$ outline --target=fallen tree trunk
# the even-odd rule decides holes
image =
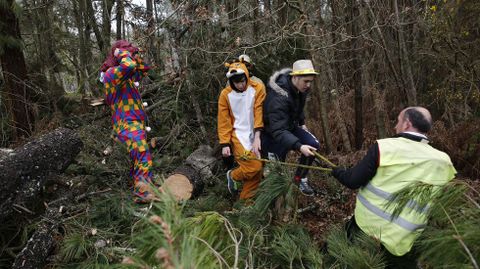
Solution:
[[[198,149],[193,152],[186,160],[185,163],[178,167],[164,182],[160,188],[161,190],[170,192],[177,200],[187,200],[200,195],[203,190],[204,184],[204,179],[209,178],[213,176],[212,169],[216,162],[215,156],[213,158],[213,151],[211,147],[202,144]]]
[[[59,212],[57,208],[49,209],[43,217],[43,221],[29,240],[21,252],[17,255],[12,267],[14,269],[20,268],[25,269],[43,268],[45,264],[45,260],[56,245],[55,235],[58,235],[58,228],[60,224],[60,218],[61,212]]]
[[[58,239],[61,238],[62,231],[62,225],[65,217],[69,216],[79,211],[78,202],[90,196],[94,196],[111,191],[111,189],[109,188],[104,190],[82,194],[75,197],[70,189],[66,190],[62,197],[49,203],[40,223],[20,253],[18,253],[12,266],[13,269],[27,269],[44,268],[45,265],[49,256],[58,244]]]
[[[58,129],[37,138],[15,149],[0,159],[0,193],[0,222],[2,222],[14,213],[32,213],[31,208],[39,205],[38,196],[49,176],[63,172],[74,159],[81,149],[83,144],[78,135],[72,130],[64,128],[58,128]]]

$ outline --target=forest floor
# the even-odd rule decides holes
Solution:
[[[240,258],[239,264],[249,268],[336,268],[344,266],[351,268],[381,268],[385,267],[382,251],[376,242],[371,242],[354,251],[351,259],[343,256],[344,261],[330,252],[330,248],[345,249],[353,248],[350,244],[334,237],[336,231],[341,230],[353,213],[356,192],[343,187],[331,175],[312,170],[309,179],[317,194],[312,197],[301,196],[290,180],[294,169],[288,168],[273,172],[267,178],[278,176],[286,187],[283,198],[288,201],[290,192],[293,208],[286,214],[280,215],[272,201],[267,212],[254,213],[255,203],[246,205],[238,201],[229,194],[226,186],[225,173],[219,154],[217,164],[212,170],[214,177],[205,180],[205,189],[200,196],[180,204],[163,202],[146,205],[135,205],[131,194],[129,173],[130,161],[126,148],[112,140],[108,114],[94,113],[64,119],[58,124],[77,130],[85,144],[77,159],[62,176],[47,184],[44,194],[45,205],[62,198],[67,194],[75,197],[75,203],[67,207],[56,235],[57,246],[48,259],[46,268],[156,268],[151,266],[157,262],[163,263],[165,268],[193,267],[200,268],[232,267],[233,262]],[[155,178],[159,183],[191,153],[195,150],[196,144],[189,140],[181,137],[173,142],[163,139],[161,144],[152,149]],[[2,247],[0,266],[11,264],[12,260],[43,219],[41,215],[25,227],[19,227],[12,223],[2,226]],[[204,219],[196,225],[204,228],[196,235],[210,244],[211,250],[181,234],[186,229],[191,229],[194,235],[196,230],[187,226],[199,219]],[[335,155],[327,156],[332,162],[348,166],[359,160],[365,152],[359,151],[347,156]],[[161,216],[163,233],[150,227],[148,223],[155,216]],[[195,252],[212,257],[193,261],[181,253]],[[159,258],[153,255],[163,248],[177,259]],[[223,229],[208,222],[209,217],[225,224]],[[243,241],[239,243],[232,239],[232,232],[241,234]],[[480,181],[469,181],[474,191],[480,189]],[[233,244],[240,246],[240,252],[229,253]],[[294,162],[298,156],[292,153],[286,161]],[[324,245],[329,241],[329,253],[325,252]],[[175,240],[167,240],[170,232],[174,234]],[[225,261],[219,262],[218,253]],[[226,235],[219,238],[216,233]],[[356,260],[363,255],[369,257]],[[344,237],[341,232],[337,237]]]

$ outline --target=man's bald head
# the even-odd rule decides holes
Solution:
[[[407,108],[402,111],[404,120],[408,120],[411,124],[413,128],[415,128],[418,132],[426,134],[431,128],[433,123],[432,118],[430,113],[426,108],[418,106],[415,107],[409,107]]]

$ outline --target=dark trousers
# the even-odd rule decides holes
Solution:
[[[264,158],[275,158],[281,161],[285,161],[287,155],[291,148],[279,143],[274,140],[272,136],[262,131],[261,142],[262,140],[262,154]],[[317,139],[314,135],[307,131],[297,126],[291,133],[298,138],[303,145],[308,145],[313,147],[319,149],[320,145]],[[299,164],[307,165],[311,165],[316,157],[313,156],[307,157],[302,154],[299,160]],[[296,171],[295,177],[303,178],[307,176],[309,169],[299,167]]]

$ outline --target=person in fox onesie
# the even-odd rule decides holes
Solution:
[[[116,139],[126,145],[132,161],[132,165],[130,173],[133,179],[133,187],[134,199],[136,203],[148,203],[155,199],[153,190],[151,166],[152,168],[152,159],[146,137],[146,127],[145,125],[146,115],[140,94],[138,89],[139,81],[144,77],[151,68],[148,64],[144,63],[139,54],[139,48],[125,40],[119,40],[114,43],[101,68],[100,82],[103,82],[106,104],[111,107],[113,129]]]
[[[240,61],[225,65],[229,68],[226,76],[229,81],[228,86],[223,89],[219,97],[218,104],[218,124],[217,128],[219,140],[222,147],[222,157],[234,156],[239,167],[229,170],[226,175],[229,192],[236,195],[239,189],[239,183],[243,182],[243,188],[240,194],[240,200],[247,200],[252,198],[255,194],[263,175],[263,166],[261,162],[257,160],[245,160],[237,157],[246,154],[250,157],[259,159],[261,147],[260,133],[263,128],[263,104],[266,94],[264,85],[250,79],[248,70],[244,63]]]

